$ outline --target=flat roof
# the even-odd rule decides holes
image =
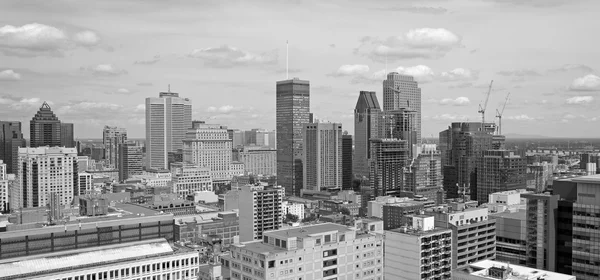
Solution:
[[[478,276],[483,279],[499,279],[495,277],[490,277],[488,272],[490,268],[494,267],[499,268],[508,268],[512,269],[512,273],[507,276],[506,280],[537,279],[545,275],[545,280],[572,280],[576,279],[575,276],[552,272],[528,267],[510,264],[502,262],[490,260],[483,260],[469,265],[469,267],[477,271],[471,272],[463,270],[459,271],[470,275]]]
[[[415,236],[424,236],[443,232],[447,231],[452,233],[452,229],[435,227],[437,228],[435,228],[427,231],[419,230],[418,230],[414,228],[407,228],[406,233],[403,228],[399,228],[388,230],[385,231],[387,232],[391,232]]]
[[[342,225],[333,223],[323,223],[309,226],[297,227],[289,228],[289,229],[269,231],[264,234],[270,235],[268,236],[280,237],[284,239],[291,237],[298,237],[303,238],[308,237],[315,234],[334,231],[345,232],[350,231],[347,226]]]
[[[526,211],[519,211],[515,212],[507,212],[493,213],[489,214],[489,217],[511,218],[514,219],[525,220],[526,218]]]
[[[596,183],[600,184],[600,175],[588,175],[590,176],[585,176],[570,178],[570,180],[574,182],[589,183]]]
[[[270,244],[265,244],[261,241],[251,241],[253,242],[243,243],[242,242],[242,246],[239,247],[256,253],[263,254],[280,252],[287,251],[282,248],[276,246],[268,245]]]

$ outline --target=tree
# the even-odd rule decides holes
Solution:
[[[317,219],[316,218],[314,215],[308,215],[310,216],[306,216],[302,221],[304,223],[308,223],[313,221]]]
[[[344,207],[343,206],[340,210],[341,213],[345,215],[351,215],[351,213],[349,209]]]
[[[299,217],[298,216],[291,213],[287,213],[285,218],[285,222],[290,222],[294,223],[298,221],[299,219]]]

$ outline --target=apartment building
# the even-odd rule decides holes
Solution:
[[[239,193],[240,232],[240,241],[244,242],[249,241],[262,239],[262,234],[266,231],[279,229],[282,225],[284,217],[283,210],[283,203],[284,189],[280,187],[266,187],[259,185],[248,185],[242,187]]]

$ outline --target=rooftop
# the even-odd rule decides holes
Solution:
[[[386,232],[391,232],[415,236],[422,236],[440,233],[445,232],[451,232],[452,230],[450,229],[437,227],[431,230],[425,231],[418,229],[410,227],[400,227],[402,228],[398,228],[390,230],[386,230]]]
[[[505,212],[489,214],[489,217],[510,218],[512,219],[525,220],[526,218],[526,212],[524,211],[518,211],[516,212]]]
[[[271,253],[282,252],[286,251],[285,249],[267,244],[265,244],[261,241],[251,241],[253,242],[244,243],[242,244],[242,248],[251,251],[255,253],[262,254]]]
[[[276,230],[267,232],[270,236],[274,236],[284,238],[296,237],[305,238],[317,234],[321,233],[334,231],[345,232],[350,231],[347,226],[331,223],[325,223],[319,224],[309,226],[299,227],[292,228],[283,230]]]
[[[590,176],[585,176],[570,178],[570,182],[571,181],[578,183],[593,183],[600,184],[600,175],[588,175]]]
[[[572,280],[577,279],[573,276],[552,272],[516,265],[490,260],[484,260],[474,263],[469,266],[470,270],[463,270],[458,272],[480,277],[480,279],[500,279],[497,277],[493,277],[489,275],[489,268],[495,268],[501,271],[505,269],[511,269],[512,273],[508,273],[507,278],[502,278],[506,280],[520,280],[533,279],[556,280]]]

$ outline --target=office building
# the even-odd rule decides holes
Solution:
[[[370,146],[371,155],[370,160],[370,184],[373,188],[375,197],[388,195],[399,196],[404,184],[404,173],[409,157],[407,142],[403,140],[395,139],[370,139]]]
[[[496,260],[502,262],[521,265],[527,265],[527,234],[526,211],[518,211],[516,212],[501,212],[490,214],[488,219],[494,219],[496,222]]]
[[[143,157],[142,152],[142,147],[132,142],[120,143],[117,152],[118,164],[117,164],[119,172],[119,178],[122,182],[134,176],[138,175],[142,175],[143,171],[143,165],[142,161]]]
[[[515,155],[513,151],[501,150],[489,150],[483,152],[483,157],[479,158],[477,165],[477,179],[476,200],[481,203],[487,203],[489,196],[492,193],[526,188],[526,168],[525,159]],[[471,194],[473,198],[473,192]]]
[[[190,99],[186,98],[181,98],[178,93],[169,92],[160,92],[158,97],[152,97],[146,98],[146,145],[147,169],[168,169],[168,152],[175,152],[179,149],[183,149],[183,143],[187,130],[192,127],[192,103]]]
[[[525,266],[510,264],[501,261],[487,260],[484,260],[471,264],[463,269],[454,271],[452,277],[453,280],[493,280],[497,279],[508,280],[536,279],[537,280],[573,280],[581,278],[566,274],[558,273],[546,270],[534,269]]]
[[[353,142],[352,135],[348,135],[346,130],[342,136],[342,190],[353,190],[353,181],[354,177],[353,172]]]
[[[390,230],[402,227],[407,223],[406,217],[410,215],[417,214],[421,213],[426,208],[426,204],[420,201],[416,201],[411,199],[412,200],[404,200],[400,202],[393,203],[387,204],[383,204],[382,209],[382,216],[384,228],[386,230]]]
[[[228,247],[239,239],[239,220],[237,212],[230,212],[209,213],[179,218],[175,221],[174,230],[174,241],[179,241],[188,244],[197,244],[208,243],[212,240],[216,241],[220,241],[223,247]]]
[[[387,138],[398,139],[406,141],[409,151],[410,158],[417,156],[417,145],[421,142],[417,142],[416,119],[416,111],[403,108],[383,112],[379,123],[380,134],[382,138]]]
[[[265,149],[276,149],[276,135],[275,131],[270,131],[262,129],[252,129],[248,131],[243,131],[243,146],[254,146],[261,147]]]
[[[290,80],[278,81],[276,85],[276,119],[277,173],[277,184],[282,186],[288,196],[293,195],[300,196],[303,180],[302,164],[303,154],[303,135],[302,135],[304,124],[310,123],[310,86],[309,81],[302,80],[295,78]]]
[[[196,129],[191,129],[186,133],[186,137],[183,141],[184,145],[183,150],[184,162],[190,162],[200,167],[205,167],[210,168],[213,184],[218,185],[229,183],[233,176],[244,174],[243,164],[232,162],[232,142],[229,138],[227,129],[217,124],[198,124]]]
[[[55,147],[61,146],[61,123],[51,109],[48,103],[44,102],[30,122],[30,147],[40,147],[44,146]]]
[[[403,75],[395,72],[387,73],[387,79],[383,81],[383,108],[384,112],[397,110],[402,108],[415,112],[414,119],[414,127],[416,131],[416,143],[421,143],[421,89],[419,88],[417,83],[412,76]]]
[[[304,204],[288,202],[289,201],[284,201],[283,204],[283,210],[284,220],[287,214],[296,215],[294,216],[298,217],[298,221],[301,221],[305,216],[305,208]]]
[[[0,162],[0,213],[5,213],[9,211],[10,210],[9,189],[9,182],[7,174],[7,164],[5,164],[1,159]]]
[[[196,192],[201,191],[213,191],[212,179],[210,169],[207,167],[200,167],[191,163],[173,163],[171,166],[173,193],[177,194],[180,197],[186,198],[188,195],[192,195]]]
[[[78,173],[78,194],[76,194],[80,196],[82,195],[91,194],[93,190],[93,177],[91,173],[85,172],[80,172],[82,173]]]
[[[540,163],[528,164],[526,172],[527,174],[527,184],[526,182],[527,189],[537,193],[545,191],[548,185],[552,182],[553,172],[553,166],[545,162]],[[594,166],[590,171],[596,172],[596,168]]]
[[[104,153],[105,151],[104,157],[108,162],[109,167],[113,168],[120,169],[119,162],[120,164],[119,153],[120,145],[126,143],[127,139],[127,132],[125,128],[114,127],[108,126],[103,127],[103,144],[105,148]]]
[[[312,123],[304,125],[303,134],[303,142],[304,146],[303,159],[303,189],[310,190],[318,191],[322,190],[341,189],[342,183],[342,125],[338,123]]]
[[[166,239],[153,239],[130,243],[109,245],[98,247],[93,250],[86,248],[79,248],[59,253],[48,253],[36,256],[0,261],[0,278],[7,279],[29,279],[33,280],[50,279],[70,279],[74,280],[97,279],[177,279],[186,280],[197,279],[198,275],[199,261],[198,251],[191,248],[169,244]]]
[[[353,172],[358,176],[368,178],[370,170],[369,161],[371,155],[370,148],[370,144],[369,140],[373,138],[380,138],[379,122],[381,117],[382,112],[375,92],[361,91],[354,111],[354,124],[355,150],[353,162]]]
[[[18,186],[19,188],[17,192],[13,193],[19,197],[19,207],[27,208],[38,207],[45,207],[49,202],[49,193],[59,193],[61,205],[69,205],[78,193],[79,186],[78,182],[77,153],[76,148],[47,147],[38,147],[36,148],[19,148],[19,167],[17,175]]]
[[[448,208],[450,209],[435,211],[431,213],[435,218],[435,227],[452,229],[452,269],[461,268],[481,260],[488,259],[495,259],[496,255],[496,224],[494,219],[488,219],[488,208],[465,208],[465,205],[460,205],[458,209]]]
[[[441,189],[443,192],[443,180],[441,170],[441,160],[439,152],[432,150],[431,151],[425,152],[418,155],[412,159],[406,169],[405,176],[404,191],[411,192],[415,195],[422,196],[430,200],[435,201],[438,193]]]
[[[404,227],[385,231],[385,240],[384,245],[385,257],[385,279],[404,279],[408,280],[429,279],[451,279],[453,260],[452,254],[453,246],[452,242],[453,238],[452,229],[440,228],[434,227],[434,217],[422,215],[411,216],[411,223]]]
[[[7,168],[7,173],[12,174],[16,174],[17,170],[18,156],[18,147],[26,147],[26,142],[23,136],[21,122],[11,121],[0,121],[0,159],[6,164]]]
[[[280,186],[272,187],[268,187],[252,185],[242,186],[239,195],[240,231],[240,241],[245,242],[255,240],[261,240],[264,232],[271,230],[279,229],[282,225],[284,217],[283,210],[283,201],[284,191]]]
[[[523,194],[522,197],[527,199],[526,222],[527,236],[526,238],[527,254],[526,266],[545,270],[556,271],[556,225],[556,216],[558,205],[559,195],[541,194]]]
[[[276,175],[277,169],[277,150],[265,149],[259,147],[255,147],[245,146],[246,147],[238,148],[233,150],[232,160],[240,162],[244,164],[244,173],[248,174],[259,175],[266,175],[264,176]]]
[[[381,234],[358,230],[337,224],[329,223],[320,224],[266,232],[260,241],[231,245],[231,254],[223,257],[224,266],[230,269],[231,279],[254,279],[258,280],[275,279],[311,279],[315,280],[326,279],[383,279],[383,238]]]
[[[59,146],[70,148],[75,148],[74,129],[74,124],[72,123],[61,123],[61,145]]]

